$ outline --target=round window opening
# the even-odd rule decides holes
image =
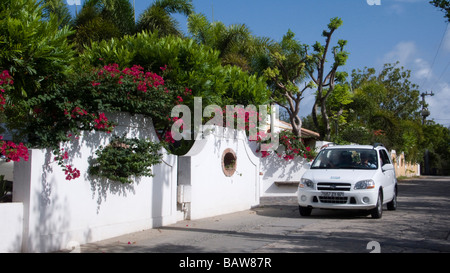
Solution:
[[[230,177],[235,173],[236,169],[236,164],[237,158],[235,153],[232,149],[228,148],[223,152],[222,159],[222,168],[225,175],[225,176]]]

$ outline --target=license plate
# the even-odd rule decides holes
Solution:
[[[342,192],[322,192],[322,196],[331,197],[344,197],[344,193]]]

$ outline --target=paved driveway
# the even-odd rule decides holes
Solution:
[[[182,221],[173,225],[135,233],[81,246],[81,252],[111,252],[142,253],[163,252],[188,253],[197,252],[220,253],[257,253],[300,252],[338,252],[367,253],[373,250],[384,253],[395,252],[450,252],[450,177],[422,177],[418,179],[399,182],[398,211],[384,211],[383,219],[373,219],[368,215],[357,212],[347,211],[313,210],[311,217],[300,217],[294,198],[265,198],[261,200],[261,206],[251,210],[194,221]]]

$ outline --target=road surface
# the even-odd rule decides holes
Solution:
[[[79,251],[89,253],[281,253],[293,252],[318,253],[367,253],[372,251],[384,253],[429,253],[450,252],[450,177],[423,177],[399,182],[398,210],[394,211],[385,210],[381,219],[373,219],[368,215],[359,212],[347,211],[313,210],[311,217],[300,217],[295,198],[263,198],[259,207],[250,210],[194,221],[182,221],[172,225],[126,235],[99,242],[82,245]]]

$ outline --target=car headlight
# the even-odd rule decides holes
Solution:
[[[299,184],[299,187],[302,188],[308,187],[310,188],[314,188],[314,182],[312,180],[308,179],[302,178]]]
[[[355,184],[354,189],[370,189],[375,188],[375,182],[371,179],[367,179],[369,180],[365,180],[359,181]]]

